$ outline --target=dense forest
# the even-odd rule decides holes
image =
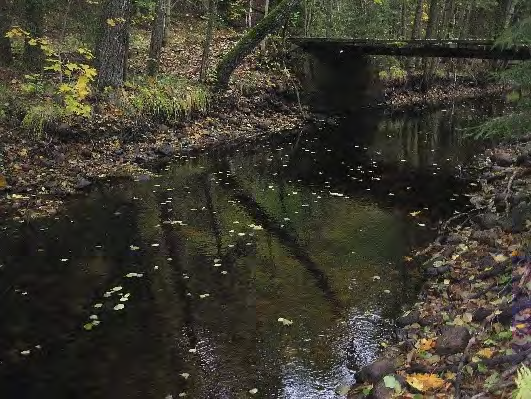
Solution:
[[[290,48],[285,39],[290,36],[319,37],[349,37],[379,39],[502,39],[500,46],[508,45],[514,40],[521,42],[529,41],[529,4],[523,1],[501,0],[460,1],[456,0],[380,0],[356,1],[326,0],[245,1],[213,0],[200,2],[182,1],[38,1],[18,1],[2,0],[0,4],[0,63],[2,70],[0,92],[1,100],[0,117],[5,118],[16,116],[28,130],[40,133],[52,122],[75,117],[88,118],[101,108],[97,104],[111,103],[126,112],[146,116],[157,114],[170,119],[206,109],[211,95],[226,90],[233,72],[250,53],[259,54],[259,60],[251,68],[266,70],[286,68],[278,63]],[[402,81],[415,72],[431,76],[451,73],[477,77],[495,70],[497,65],[486,66],[485,62],[438,62],[434,60],[412,60],[389,57],[380,62],[381,77]],[[520,74],[526,71],[520,66],[507,79],[521,84]],[[199,43],[201,48],[176,48],[176,39],[186,44]],[[199,64],[190,68],[182,62],[197,59]],[[221,48],[217,45],[221,36],[226,38]],[[518,27],[518,32],[510,32],[509,27]],[[14,92],[18,92],[16,100],[9,96]],[[168,59],[169,65],[161,66]]]

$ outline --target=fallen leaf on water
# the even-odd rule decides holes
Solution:
[[[415,374],[407,375],[406,380],[409,385],[418,390],[424,392],[441,388],[444,384],[444,380],[434,374],[422,374],[419,373]]]
[[[293,321],[280,317],[277,321],[281,323],[286,326],[289,326],[293,324]]]
[[[6,176],[0,175],[0,189],[5,188],[7,185],[7,181],[5,177]]]
[[[250,394],[255,395],[257,392],[258,394],[258,389],[254,388],[250,390],[249,391]]]
[[[422,211],[415,211],[413,212],[412,212],[409,214],[413,217],[415,217],[419,215]]]

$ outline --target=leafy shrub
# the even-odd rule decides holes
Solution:
[[[48,124],[60,121],[65,115],[64,109],[52,101],[47,101],[36,105],[30,106],[27,111],[22,121],[22,127],[38,136],[42,135],[47,125]]]

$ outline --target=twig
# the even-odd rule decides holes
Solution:
[[[468,355],[469,350],[471,347],[476,341],[475,337],[471,337],[464,351],[459,364],[458,367],[455,380],[455,399],[460,399],[461,397],[461,384],[463,377],[462,370],[463,368]]]
[[[510,212],[511,208],[510,198],[512,191],[512,187],[514,180],[516,177],[520,169],[516,168],[510,178],[508,182],[505,198],[506,211],[506,215],[508,216]]]

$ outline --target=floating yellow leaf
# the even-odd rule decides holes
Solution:
[[[6,176],[0,175],[0,189],[5,188],[7,185],[7,181],[5,177]]]
[[[110,18],[106,20],[106,22],[109,26],[114,27],[116,26],[116,22],[112,19]]]
[[[409,385],[418,390],[424,392],[441,388],[444,384],[444,380],[434,374],[422,374],[418,373],[416,374],[412,374],[407,376],[406,380]]]
[[[415,217],[419,215],[422,211],[415,211],[413,212],[412,212],[409,214],[413,217]]]

